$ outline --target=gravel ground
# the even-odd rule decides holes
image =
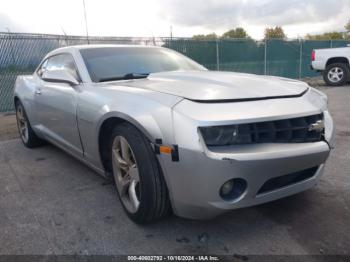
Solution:
[[[0,117],[0,186],[0,254],[180,254],[236,254],[237,256],[251,254],[349,254],[350,232],[350,102],[350,86],[322,89],[328,94],[330,106],[337,128],[337,145],[330,157],[323,177],[317,187],[297,195],[259,206],[232,211],[211,221],[191,221],[172,216],[149,226],[138,226],[131,222],[124,213],[120,204],[114,187],[85,166],[56,148],[49,145],[33,150],[25,149],[19,139],[11,139],[17,136],[13,116]]]
[[[4,141],[16,138],[18,137],[17,126],[15,115],[12,113],[8,114],[0,114],[0,141]]]
[[[324,81],[322,76],[317,76],[319,77],[309,77],[302,79],[302,80],[306,82],[311,86],[319,89],[323,89],[332,88],[332,87],[327,86]]]

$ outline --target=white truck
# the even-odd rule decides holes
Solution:
[[[312,61],[311,68],[319,72],[322,72],[324,80],[328,85],[333,86],[340,86],[346,84],[346,82],[350,80],[350,63],[349,65],[350,57],[350,46],[346,47],[338,48],[320,49],[316,49],[312,51],[311,59]]]

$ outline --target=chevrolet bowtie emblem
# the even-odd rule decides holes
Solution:
[[[318,120],[317,122],[309,125],[308,130],[308,131],[312,131],[321,132],[323,131],[325,127],[324,125],[324,121],[322,120]]]

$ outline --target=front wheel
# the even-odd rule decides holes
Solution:
[[[326,70],[323,73],[323,78],[327,85],[334,86],[341,86],[345,84],[348,81],[350,73],[349,66],[343,63],[335,63],[327,66]]]
[[[142,224],[154,221],[166,215],[170,208],[170,203],[167,188],[159,165],[155,155],[149,142],[141,132],[133,126],[127,123],[123,123],[115,127],[112,132],[110,144],[111,156],[114,177],[120,200],[126,213],[134,222]]]

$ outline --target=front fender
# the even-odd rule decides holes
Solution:
[[[129,115],[126,114],[122,112],[116,111],[110,111],[103,115],[99,121],[96,126],[96,130],[95,132],[99,135],[103,124],[108,120],[112,118],[117,118],[125,121],[130,123],[136,127],[138,129],[146,136],[149,141],[153,142],[156,138],[157,137],[162,137],[162,132],[154,118],[150,118],[146,121],[139,122],[140,120],[141,119],[138,120]]]
[[[77,118],[79,129],[84,149],[84,155],[87,160],[99,168],[103,168],[99,150],[99,136],[101,128],[104,122],[111,118],[117,118],[122,119],[132,124],[136,127],[152,142],[159,138],[166,143],[173,143],[174,139],[172,117],[172,108],[180,99],[176,97],[144,90],[131,90],[134,92],[124,92],[124,90],[100,90],[105,92],[98,93],[88,87],[79,95]]]

